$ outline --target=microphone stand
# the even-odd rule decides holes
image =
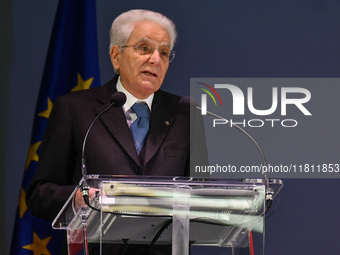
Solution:
[[[256,141],[251,135],[239,126],[220,116],[215,114],[208,111],[205,112],[210,116],[210,117],[228,121],[231,125],[249,138],[253,143],[261,154],[263,165],[264,166],[266,170],[263,174],[266,190],[265,198],[266,200],[266,205],[267,211],[271,206],[273,198],[273,192],[271,188],[270,187],[270,178],[268,170],[268,165],[263,151],[259,144]],[[199,110],[201,111],[202,110],[198,105],[194,106]]]
[[[87,182],[87,171],[85,159],[85,147],[88,136],[93,126],[99,118],[100,116],[106,112],[114,105],[116,106],[114,107],[119,107],[123,105],[126,101],[126,97],[124,93],[120,92],[115,92],[110,98],[110,105],[97,115],[90,125],[86,133],[83,141],[82,150],[81,169],[83,177],[83,181],[81,189],[82,195],[86,205],[90,206],[89,201],[89,191],[90,187]]]

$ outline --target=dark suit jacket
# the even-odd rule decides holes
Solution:
[[[86,144],[85,155],[88,174],[131,175],[137,175],[178,176],[189,175],[190,131],[190,122],[189,111],[183,111],[179,104],[180,97],[160,90],[155,93],[150,120],[150,129],[140,157],[137,155],[132,138],[125,116],[121,107],[117,108],[113,107],[101,116],[91,130]],[[37,170],[26,193],[26,200],[28,208],[33,215],[48,220],[53,220],[82,177],[81,168],[81,152],[83,140],[88,127],[96,116],[110,104],[109,99],[116,90],[117,76],[103,86],[73,93],[60,97],[56,100],[45,131]]]

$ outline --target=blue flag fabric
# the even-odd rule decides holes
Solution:
[[[39,219],[31,215],[26,206],[25,199],[26,190],[35,172],[39,158],[40,146],[47,121],[55,100],[59,96],[74,91],[96,86],[100,86],[100,77],[98,59],[97,30],[96,27],[96,5],[95,0],[60,0],[58,6],[55,19],[47,56],[41,85],[35,112],[33,130],[25,168],[19,200],[11,246],[10,255],[38,255],[42,254],[49,255],[59,255],[61,252],[62,242],[66,233],[61,230],[53,230],[51,226],[51,222]]]

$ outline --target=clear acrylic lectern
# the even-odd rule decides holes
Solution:
[[[142,244],[150,246],[157,245],[172,245],[172,255],[189,255],[189,245],[230,247],[233,254],[253,254],[253,232],[260,233],[261,239],[264,231],[264,222],[265,204],[266,186],[262,179],[239,180],[204,178],[205,179],[178,177],[140,177],[87,175],[87,184],[96,191],[90,200],[91,207],[74,208],[74,197],[78,187],[74,191],[54,221],[53,228],[66,230],[68,243],[69,255],[86,255],[103,254],[104,245],[116,244],[129,245]],[[270,180],[270,192],[275,196],[280,190],[283,185],[280,180]],[[264,245],[263,239],[260,244]],[[79,187],[83,184],[81,180]]]

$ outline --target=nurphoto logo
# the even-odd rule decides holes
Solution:
[[[208,108],[207,99],[208,94],[216,106],[218,105],[215,96],[222,107],[222,100],[219,92],[217,91],[228,90],[231,94],[233,103],[232,104],[232,112],[233,116],[240,116],[245,115],[245,107],[247,107],[250,113],[259,116],[266,116],[266,118],[259,118],[246,120],[246,119],[236,122],[231,119],[214,119],[212,126],[229,124],[231,126],[235,124],[243,126],[256,127],[261,127],[268,123],[273,127],[279,123],[283,127],[296,127],[299,122],[295,119],[284,119],[270,118],[270,116],[279,109],[281,116],[287,116],[287,105],[292,105],[298,109],[303,115],[308,116],[312,115],[305,105],[311,98],[311,93],[308,89],[300,87],[281,87],[280,89],[277,87],[272,87],[271,98],[261,96],[255,100],[265,100],[270,102],[271,106],[266,109],[255,109],[254,102],[253,87],[247,87],[246,96],[238,86],[230,84],[215,84],[212,86],[201,82],[197,82],[205,87],[196,87],[206,93],[201,94],[201,115],[207,115]]]

